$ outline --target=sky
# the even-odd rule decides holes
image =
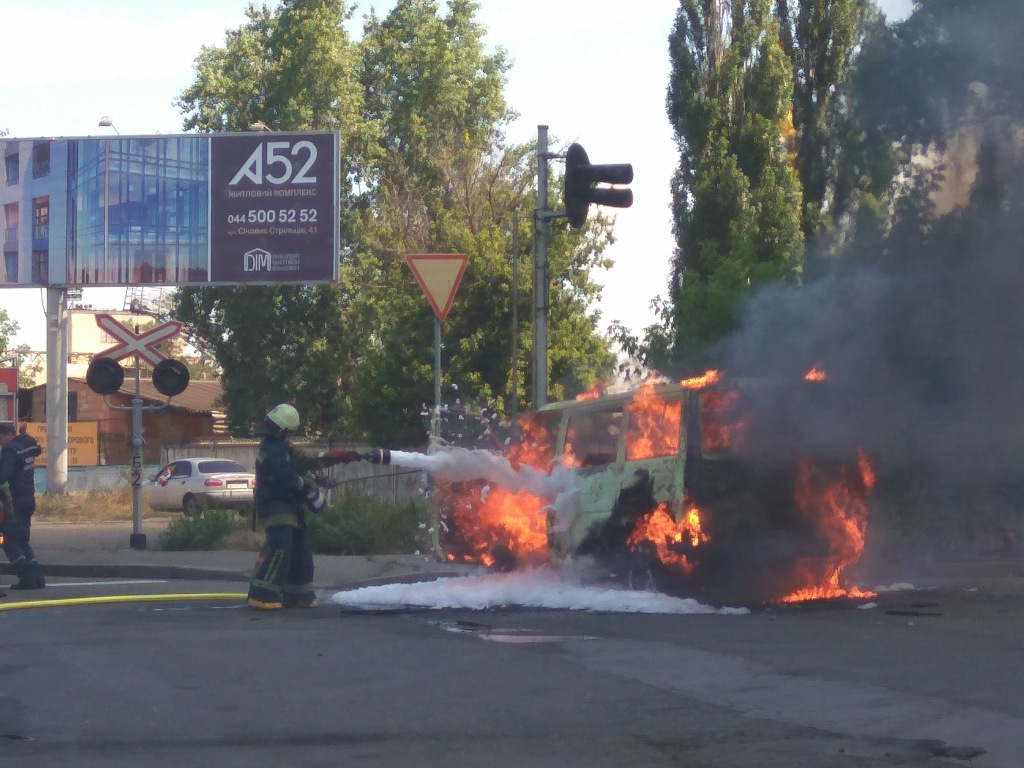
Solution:
[[[679,0],[641,0],[631,3],[591,0],[480,0],[479,20],[487,29],[487,44],[506,48],[513,63],[506,89],[507,101],[520,115],[507,133],[510,140],[523,143],[537,138],[538,125],[548,125],[550,150],[557,151],[576,141],[583,145],[593,163],[632,163],[634,207],[614,212],[616,242],[606,254],[617,263],[612,269],[593,274],[604,290],[595,308],[601,312],[600,330],[616,319],[638,334],[657,320],[650,302],[665,293],[674,245],[670,213],[670,181],[678,156],[664,107],[669,71],[667,43]],[[12,137],[138,135],[182,133],[182,116],[173,101],[193,81],[195,57],[203,45],[223,45],[226,31],[243,25],[248,0],[176,0],[172,4],[119,0],[3,0],[4,44],[0,51],[0,128]],[[44,296],[39,288],[0,289],[0,304],[20,327],[12,342],[45,350]],[[98,309],[123,309],[126,288],[86,289],[82,302]],[[360,35],[362,17],[373,7],[382,15],[394,4],[387,0],[364,0],[356,5],[354,34]],[[890,19],[899,19],[910,10],[910,0],[880,0]],[[114,128],[98,126],[101,117],[109,117]]]

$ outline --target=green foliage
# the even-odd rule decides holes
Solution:
[[[11,337],[19,330],[19,326],[17,322],[11,319],[7,311],[0,308],[0,360],[8,359],[11,355],[10,342]]]
[[[714,0],[682,0],[669,43],[673,68],[667,108],[679,141],[680,163],[673,190],[677,252],[672,268],[670,327],[650,329],[646,342],[646,355],[655,366],[675,369],[692,367],[702,355],[700,349],[734,330],[740,301],[751,288],[772,281],[794,281],[799,273],[802,244],[799,213],[800,185],[782,140],[793,92],[790,64],[781,47],[779,26],[768,0],[735,1],[729,9]]]
[[[179,517],[171,521],[165,530],[158,535],[157,548],[163,551],[179,551],[212,550],[220,549],[229,535],[241,525],[240,521],[245,520],[235,510],[204,510],[201,514],[190,517]]]
[[[849,198],[836,194],[836,157],[842,154],[835,129],[839,116],[848,69],[857,47],[863,40],[863,24],[869,5],[862,0],[778,0],[776,8],[782,47],[791,67],[792,91],[792,117],[797,136],[796,166],[802,191],[803,205],[800,218],[804,235],[808,237],[819,233],[847,207]]]
[[[506,412],[525,405],[529,352],[531,216],[536,175],[534,147],[507,145],[502,131],[513,115],[502,94],[509,62],[504,50],[485,51],[484,28],[475,21],[476,3],[452,0],[443,14],[434,0],[399,0],[385,17],[369,14],[361,41],[349,40],[342,23],[351,16],[347,4],[333,0],[295,0],[274,10],[250,8],[248,24],[228,34],[223,47],[204,48],[197,61],[196,80],[179,99],[187,129],[242,130],[257,118],[278,130],[337,129],[341,145],[342,230],[338,285],[310,287],[187,288],[178,292],[175,313],[195,345],[212,353],[222,369],[228,425],[234,434],[247,433],[273,403],[289,399],[300,409],[307,432],[394,445],[421,444],[425,436],[419,413],[433,398],[433,314],[404,259],[410,253],[466,253],[470,261],[444,329],[442,363],[444,391]],[[601,253],[611,239],[609,223],[598,218],[584,234],[556,233],[549,248],[552,288],[549,321],[551,395],[573,394],[610,375],[612,359],[608,341],[597,332],[598,314],[589,309],[599,290],[589,273],[608,264]],[[512,362],[512,265],[517,262],[520,351]]]
[[[16,366],[18,370],[19,387],[29,388],[33,385],[35,375],[39,373],[42,367],[41,363],[30,364],[28,361],[31,350],[27,344],[11,347],[11,339],[20,329],[19,323],[11,319],[7,311],[0,307],[0,366]]]
[[[306,515],[311,545],[315,553],[338,555],[406,554],[427,547],[420,524],[427,518],[425,508],[412,502],[396,506],[356,492],[335,492],[334,501],[320,515]]]

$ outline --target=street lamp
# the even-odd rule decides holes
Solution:
[[[99,121],[98,125],[101,127],[109,127],[113,128],[116,134],[120,135],[118,130],[114,124],[109,116],[103,116]]]

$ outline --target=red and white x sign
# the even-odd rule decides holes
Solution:
[[[119,360],[132,355],[137,355],[154,366],[167,358],[153,347],[158,344],[175,336],[180,332],[181,323],[177,321],[167,321],[139,335],[117,321],[113,316],[104,313],[96,316],[97,325],[119,340],[117,345],[97,354],[96,357],[108,357],[114,360]]]

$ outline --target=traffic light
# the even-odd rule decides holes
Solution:
[[[582,145],[575,143],[568,148],[566,156],[565,185],[565,200],[566,214],[571,227],[581,228],[586,221],[589,205],[594,204],[622,208],[629,208],[634,200],[630,189],[594,186],[601,183],[610,184],[630,184],[633,179],[633,169],[631,164],[618,164],[592,165]]]
[[[155,366],[152,375],[152,381],[155,388],[162,394],[168,397],[173,397],[182,393],[188,386],[190,377],[187,367],[179,361],[171,359],[164,359]]]
[[[101,395],[109,395],[119,390],[124,380],[124,370],[118,362],[108,357],[94,357],[87,370],[86,382],[90,389]]]

